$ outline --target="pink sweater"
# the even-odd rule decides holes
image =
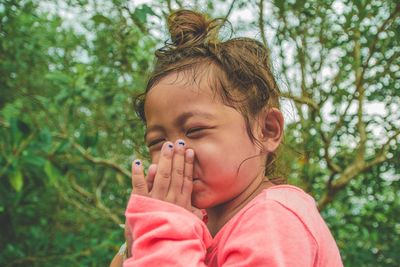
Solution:
[[[216,236],[212,238],[205,224],[190,212],[173,204],[132,194],[126,212],[127,222],[131,228],[134,241],[132,248],[132,257],[124,262],[123,267],[140,266],[146,267],[181,266],[187,267],[196,266],[230,266],[238,267],[242,266],[295,267],[336,267],[343,266],[337,246],[328,228],[317,210],[314,199],[297,187],[286,185],[279,185],[266,189],[251,201],[220,229]]]

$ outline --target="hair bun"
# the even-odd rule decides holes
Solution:
[[[215,29],[217,28],[218,24],[216,20],[209,20],[202,14],[194,11],[188,10],[178,10],[170,15],[168,18],[168,26],[171,37],[172,43],[176,48],[183,47],[200,45],[218,41],[216,37],[217,33]]]

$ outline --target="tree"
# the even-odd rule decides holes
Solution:
[[[127,0],[99,1],[6,1],[0,4],[0,221],[0,262],[2,266],[106,266],[123,241],[123,234],[118,225],[124,221],[123,214],[130,188],[129,164],[132,158],[148,158],[143,142],[144,127],[132,110],[132,95],[143,90],[153,59],[153,50],[165,40],[159,26],[165,24],[165,16],[173,9],[186,6],[180,1],[159,1],[138,5]],[[283,96],[291,101],[293,108],[284,107],[284,112],[289,113],[285,140],[279,166],[288,166],[288,179],[314,196],[338,243],[346,266],[395,266],[400,260],[396,250],[400,228],[394,215],[399,213],[399,112],[399,53],[400,5],[392,1],[266,1],[258,0],[246,1],[232,0],[227,3],[223,1],[192,1],[189,7],[197,7],[211,14],[232,21],[232,27],[237,33],[259,38],[270,50],[273,65],[280,81]],[[244,10],[256,15],[252,20],[234,19]]]
[[[400,24],[400,4],[389,1],[273,1],[272,13],[275,20],[259,24],[265,24],[277,33],[272,47],[278,47],[279,55],[279,69],[286,87],[283,95],[292,100],[298,117],[295,122],[288,125],[288,134],[287,145],[300,154],[299,160],[293,160],[291,179],[317,198],[319,207],[330,223],[338,239],[344,259],[351,266],[391,266],[400,259],[392,253],[388,247],[398,245],[398,240],[392,238],[392,234],[399,231],[397,224],[390,214],[399,210],[399,201],[392,197],[399,184],[399,174],[398,161],[400,133],[398,108],[400,103],[399,62],[399,42],[396,38]],[[263,1],[259,1],[259,7],[261,11]],[[350,242],[356,238],[359,242]]]

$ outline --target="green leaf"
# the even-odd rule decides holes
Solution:
[[[147,23],[147,16],[150,15],[156,15],[154,12],[148,5],[145,4],[141,6],[137,8],[136,8],[133,14],[139,21],[139,22],[143,24]]]
[[[41,145],[40,149],[46,153],[47,153],[51,150],[52,142],[52,136],[50,130],[46,127],[40,131],[39,135],[40,147]]]
[[[66,85],[70,84],[72,80],[70,76],[67,74],[60,71],[54,71],[54,72],[46,74],[45,77],[45,78],[54,82],[59,85],[61,84]]]
[[[71,144],[69,141],[70,140],[65,140],[61,142],[57,148],[54,153],[62,153],[66,151],[66,150],[70,148]]]
[[[46,161],[45,165],[44,166],[44,171],[49,179],[49,181],[50,185],[54,185],[57,181],[58,179],[61,175],[57,168],[54,166],[53,165],[50,161]]]
[[[38,155],[37,155],[36,151],[38,148],[37,149],[36,146],[32,149],[26,150],[22,152],[22,157],[20,157],[20,163],[18,164],[22,164],[25,166],[23,167],[31,168],[35,168],[39,167],[41,169],[44,164],[45,164],[46,160],[46,159]],[[40,143],[36,143],[39,145],[40,145]]]
[[[101,23],[109,25],[113,22],[111,20],[104,16],[100,14],[98,14],[94,15],[91,19],[95,22],[96,25],[103,24]]]
[[[14,102],[8,103],[0,110],[0,114],[3,116],[6,121],[10,121],[13,118],[20,116],[21,110],[22,109],[24,104],[22,100],[20,99],[16,99]]]
[[[11,118],[9,122],[10,126],[10,130],[13,142],[13,145],[18,145],[22,137],[22,134],[18,127],[18,120],[15,118]]]
[[[23,185],[23,176],[20,170],[17,170],[12,173],[9,180],[12,187],[18,192],[22,189]]]

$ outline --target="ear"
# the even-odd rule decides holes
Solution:
[[[257,137],[259,141],[263,144],[264,151],[269,152],[273,152],[277,149],[281,142],[283,137],[284,127],[284,119],[282,114],[280,110],[276,108],[269,108],[260,112],[258,118],[258,122]]]

